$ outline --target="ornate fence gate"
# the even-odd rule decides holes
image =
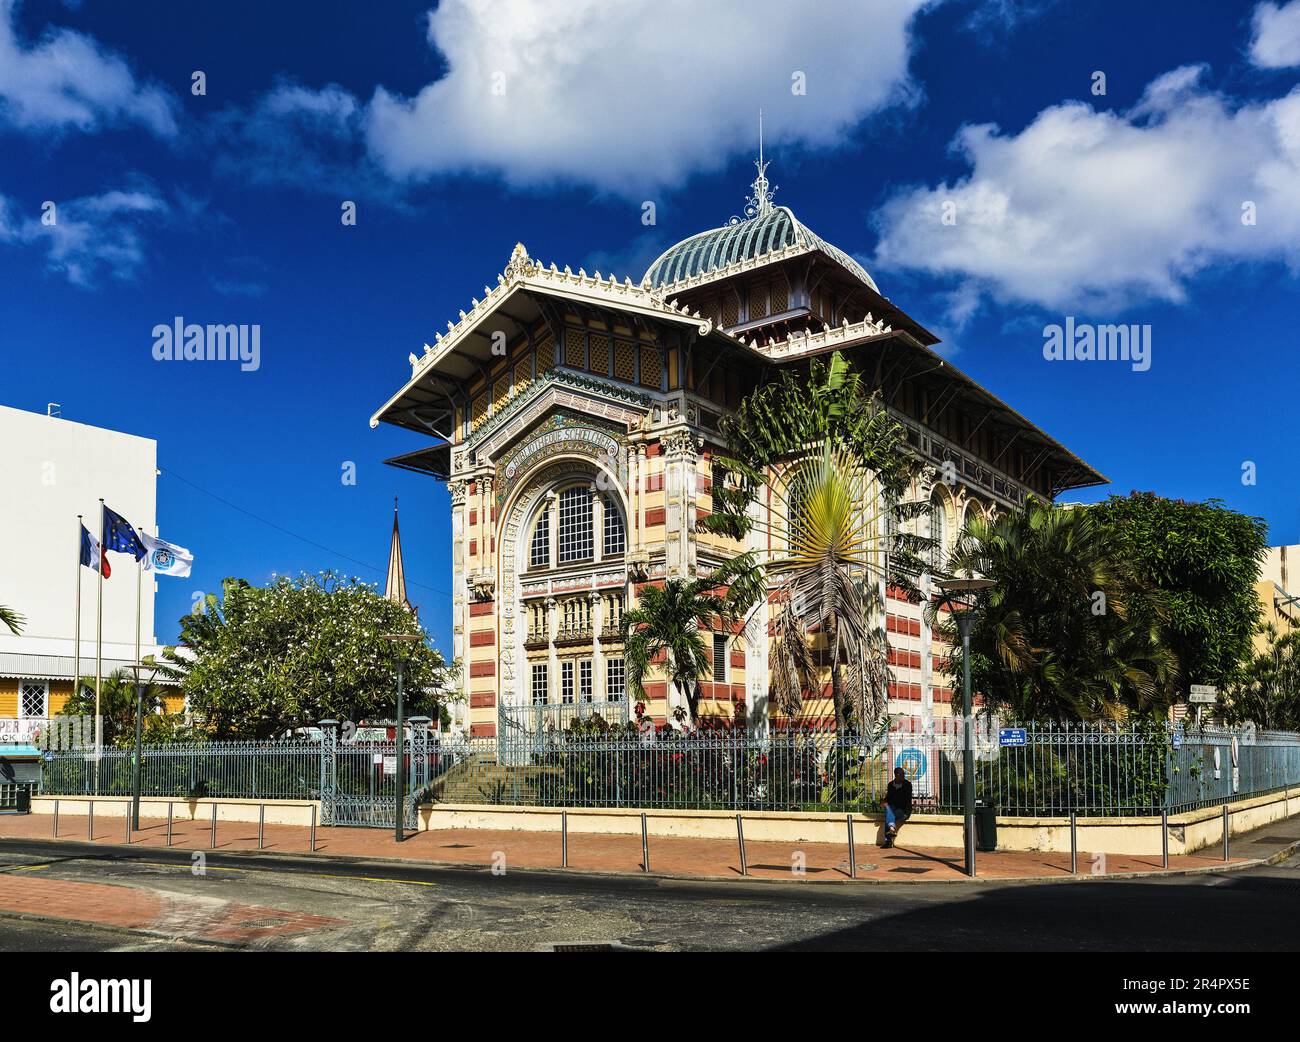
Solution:
[[[430,780],[429,733],[422,726],[411,730],[402,758],[404,762],[399,764],[396,740],[340,742],[334,729],[327,730],[321,744],[320,789],[323,825],[395,828],[396,824],[396,792],[399,769],[406,773],[403,806],[404,828],[417,828],[417,805]]]

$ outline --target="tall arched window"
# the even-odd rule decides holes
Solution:
[[[590,489],[579,486],[568,489],[561,493],[559,505],[558,544],[558,559],[560,564],[592,559],[594,543],[592,530],[593,524],[592,499]]]
[[[603,546],[603,554],[607,557],[620,555],[625,552],[626,538],[624,522],[621,513],[611,498],[606,495],[603,499],[604,521]]]
[[[947,558],[948,542],[948,537],[945,506],[943,500],[938,496],[933,496],[930,503],[930,535],[932,542],[930,550],[930,564],[933,571],[941,570]]]
[[[549,510],[544,506],[536,523],[531,544],[529,561],[530,567],[544,567],[550,564],[549,535]]]
[[[577,484],[559,490],[546,498],[536,517],[529,541],[528,568],[538,569],[592,562],[599,556],[615,558],[620,557],[626,552],[627,538],[625,517],[614,495],[597,493],[590,484]],[[602,508],[603,524],[597,525],[596,495]]]

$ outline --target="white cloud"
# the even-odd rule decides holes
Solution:
[[[1213,266],[1238,262],[1281,261],[1300,271],[1300,88],[1275,100],[1237,106],[1202,86],[1203,67],[1182,67],[1156,79],[1133,110],[1121,113],[1102,112],[1075,101],[1044,109],[1020,134],[1008,135],[992,124],[964,127],[952,146],[969,164],[969,174],[955,183],[905,188],[888,200],[876,216],[881,236],[871,269],[886,278],[890,268],[906,268],[972,280],[997,298],[1037,303],[1054,308],[1075,305],[1122,307],[1143,299],[1181,300],[1189,279]],[[946,204],[951,204],[955,223],[944,223]],[[1252,207],[1257,223],[1242,220]]]
[[[372,155],[392,178],[414,180],[450,173],[496,172],[515,185],[563,179],[630,196],[721,164],[736,150],[754,148],[757,108],[764,107],[769,141],[828,147],[868,114],[909,97],[910,20],[926,0],[819,0],[815,3],[753,0],[744,3],[707,0],[445,0],[428,17],[428,43],[445,58],[445,74],[409,99],[379,88],[366,110],[366,138]],[[793,76],[806,77],[806,96],[792,94]]]
[[[22,218],[15,203],[0,196],[0,241],[39,248],[45,251],[47,269],[68,279],[73,285],[90,288],[107,275],[122,282],[134,278],[146,258],[140,232],[141,225],[167,216],[168,204],[149,187],[110,191],[102,194],[56,203],[52,212],[43,208]]]
[[[1251,60],[1257,66],[1263,68],[1284,68],[1300,66],[1300,0],[1292,0],[1284,5],[1267,2],[1259,4],[1255,9],[1253,17],[1253,33],[1250,49]]]
[[[66,29],[49,29],[34,45],[19,40],[15,27],[17,0],[0,0],[0,120],[25,131],[76,129],[90,132],[107,125],[138,124],[163,137],[176,133],[172,97],[157,87],[139,85],[124,59],[105,50],[91,37]]]

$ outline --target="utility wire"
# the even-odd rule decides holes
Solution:
[[[354,558],[342,552],[313,540],[249,510],[187,479],[175,471],[158,466],[159,472],[174,478],[230,508],[282,533],[336,557],[372,572],[378,573],[385,570]],[[408,578],[408,584],[422,588],[442,597],[452,597],[449,592],[431,587]]]

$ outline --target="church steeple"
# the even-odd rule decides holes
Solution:
[[[407,598],[398,520],[397,496],[394,496],[394,514],[386,583],[384,596],[387,600],[403,605],[409,609],[413,610]]]

